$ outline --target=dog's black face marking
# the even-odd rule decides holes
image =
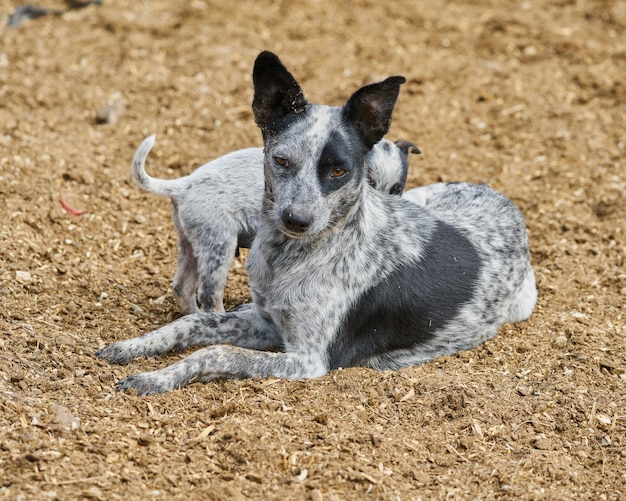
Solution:
[[[331,369],[359,365],[370,356],[401,349],[409,349],[430,340],[436,332],[446,327],[448,322],[456,317],[461,307],[472,300],[481,266],[481,260],[472,244],[459,232],[447,224],[439,222],[421,261],[401,265],[379,283],[364,293],[352,307],[333,343],[329,346],[328,355]]]
[[[363,170],[363,163],[354,159],[364,158],[366,152],[361,143],[354,137],[350,138],[336,132],[331,133],[326,144],[323,148],[317,166],[317,173],[322,194],[326,195],[333,191],[339,190],[354,178],[361,179]]]

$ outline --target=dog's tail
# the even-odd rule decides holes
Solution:
[[[154,178],[148,175],[145,169],[145,162],[148,155],[155,143],[156,134],[146,138],[141,144],[137,150],[133,158],[131,168],[132,178],[138,186],[145,190],[153,193],[171,197],[176,194],[176,180],[169,180]]]

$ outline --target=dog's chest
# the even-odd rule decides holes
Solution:
[[[370,277],[366,277],[366,267],[359,264],[361,260],[355,260],[352,252],[341,253],[332,251],[332,246],[321,246],[309,247],[288,242],[279,247],[273,245],[266,241],[260,242],[256,240],[247,262],[252,298],[263,316],[271,320],[285,333],[297,333],[321,326],[318,331],[332,332],[334,328],[338,328],[354,297],[345,290],[358,291]]]

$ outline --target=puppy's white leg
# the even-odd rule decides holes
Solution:
[[[173,287],[179,307],[184,314],[198,313],[200,310],[197,303],[196,292],[198,281],[198,264],[192,244],[188,239],[180,222],[177,207],[174,201],[172,203],[172,215],[178,235],[178,266],[172,282]]]
[[[278,348],[282,347],[282,339],[274,325],[269,323],[260,316],[253,304],[249,304],[227,313],[201,313],[185,316],[161,328],[139,337],[113,343],[98,351],[96,355],[113,363],[126,364],[134,358],[145,356],[157,356],[174,350],[179,351],[191,346],[209,345],[227,343],[247,348],[260,349]]]
[[[204,234],[197,236],[202,239],[196,246],[198,276],[199,280],[198,291],[198,302],[204,311],[224,312],[223,300],[225,287],[230,269],[237,247],[237,239],[231,230],[220,231],[216,226],[209,229],[205,228]]]

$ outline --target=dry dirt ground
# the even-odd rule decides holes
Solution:
[[[103,4],[5,27],[19,1],[0,0],[0,495],[8,499],[383,499],[626,499],[626,267],[626,1],[595,0],[318,1],[233,2],[197,0],[183,2],[103,0]],[[114,382],[128,374],[165,366],[183,355],[113,367],[93,356],[98,347],[160,327],[180,315],[169,284],[175,268],[176,242],[168,200],[141,193],[129,179],[130,158],[145,135],[159,134],[148,168],[161,177],[179,177],[206,161],[231,150],[261,143],[251,112],[251,68],[257,53],[265,48],[277,52],[314,102],[341,104],[359,85],[394,74],[406,75],[389,137],[413,140],[424,152],[411,160],[410,187],[445,180],[485,182],[510,196],[526,215],[540,298],[531,320],[502,328],[497,338],[476,349],[392,374],[360,369],[341,370],[312,381],[253,380],[216,382],[146,398],[116,392]],[[243,258],[234,264],[227,293],[229,308],[249,300]],[[65,8],[65,3],[41,0],[43,6]],[[99,121],[96,112],[113,103]]]

